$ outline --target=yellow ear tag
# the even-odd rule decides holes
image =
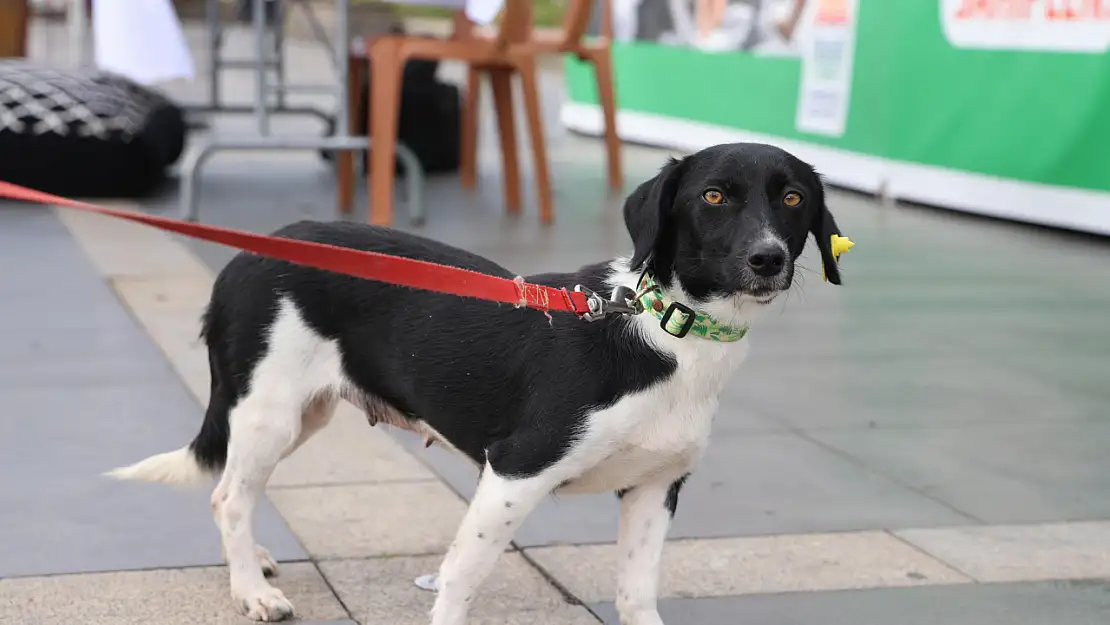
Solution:
[[[849,251],[855,244],[847,237],[843,237],[836,234],[832,234],[830,240],[830,244],[832,255],[838,263],[840,255]],[[827,281],[827,275],[823,265],[823,272],[825,280]]]

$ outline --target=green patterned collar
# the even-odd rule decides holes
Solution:
[[[706,313],[696,311],[683,304],[669,300],[650,274],[645,271],[638,286],[639,300],[645,311],[660,320],[660,327],[670,335],[680,338],[691,335],[717,342],[734,342],[743,339],[748,331],[748,326],[725,326]]]

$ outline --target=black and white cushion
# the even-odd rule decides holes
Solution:
[[[21,60],[0,61],[0,176],[2,180],[52,193],[83,197],[136,197],[148,194],[164,180],[166,169],[180,157],[185,143],[186,126],[183,111],[163,95],[120,76],[101,72],[44,68]]]

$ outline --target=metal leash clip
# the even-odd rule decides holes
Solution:
[[[630,288],[623,286],[616,287],[608,300],[582,285],[576,285],[573,291],[585,293],[590,311],[581,315],[583,319],[589,322],[597,321],[611,314],[635,315],[645,311],[635,291]]]

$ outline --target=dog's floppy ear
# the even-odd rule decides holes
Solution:
[[[664,224],[672,208],[681,176],[682,161],[671,158],[655,177],[641,184],[626,200],[623,211],[626,225],[634,245],[634,253],[630,264],[633,271],[638,270],[652,258],[664,229]]]
[[[811,230],[816,240],[820,254],[826,280],[836,285],[841,285],[841,279],[838,267],[838,256],[844,250],[834,249],[833,242],[834,235],[838,237],[842,236],[840,230],[827,206],[823,200],[818,212],[814,219]]]

